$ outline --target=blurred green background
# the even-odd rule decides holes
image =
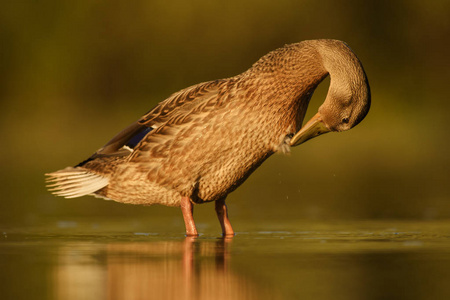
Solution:
[[[265,0],[235,1],[103,1],[70,1],[48,0],[44,1],[4,1],[0,13],[0,133],[3,141],[0,150],[1,178],[0,223],[33,225],[49,218],[69,219],[79,217],[151,218],[157,216],[180,217],[180,212],[174,208],[132,206],[86,197],[69,200],[52,196],[44,188],[44,174],[82,161],[119,131],[175,91],[203,81],[233,76],[249,68],[259,57],[283,45],[308,39],[331,38],[347,41],[363,63],[372,88],[372,108],[366,119],[350,132],[326,135],[293,149],[291,156],[275,155],[268,160],[237,190],[228,197],[232,221],[245,220],[256,223],[264,220],[313,219],[440,219],[450,217],[450,191],[448,113],[450,106],[448,90],[450,59],[450,2],[445,0],[363,1]],[[326,80],[315,93],[307,116],[312,116],[325,97],[328,85]],[[212,205],[202,205],[197,210],[202,222],[215,217]]]

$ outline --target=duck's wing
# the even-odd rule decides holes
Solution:
[[[150,133],[160,140],[162,136],[170,137],[169,127],[190,121],[193,116],[207,113],[220,105],[225,99],[219,95],[220,86],[226,85],[230,81],[223,79],[203,83],[195,85],[175,93],[165,100],[161,102],[137,121],[133,123],[120,132],[101,148],[90,157],[76,166],[82,166],[86,163],[100,157],[111,156],[127,156],[134,152],[137,145]],[[151,139],[146,138],[147,142],[152,142]]]
[[[168,150],[176,138],[180,141],[189,136],[191,125],[200,124],[226,104],[230,100],[228,92],[235,79],[223,79],[203,83],[190,87],[172,95],[142,117],[137,124],[153,129],[146,134],[135,148],[128,159],[136,161],[142,156],[144,160],[148,157],[157,157],[161,158],[166,156]]]

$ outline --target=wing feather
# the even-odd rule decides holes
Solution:
[[[218,96],[220,87],[230,81],[226,79],[220,79],[195,85],[180,91],[163,101],[157,106],[142,117],[138,122],[139,124],[149,126],[161,125],[168,122],[172,124],[174,121],[183,122],[183,119],[194,113],[200,112],[217,104]]]
[[[211,112],[220,107],[226,102],[221,91],[225,87],[227,87],[234,82],[234,78],[228,79],[217,80],[199,84],[188,88],[174,94],[170,97],[159,104],[159,105],[139,119],[138,124],[153,128],[155,129],[148,133],[136,147],[128,160],[133,160],[143,155],[162,158],[166,156],[168,147],[172,145],[175,137],[179,137],[186,133],[187,129],[185,125],[189,124],[196,120],[206,118]]]
[[[90,157],[75,167],[83,167],[93,160],[104,157],[127,157],[127,160],[131,160],[146,151],[159,152],[157,157],[164,157],[167,153],[166,149],[163,145],[176,136],[184,129],[178,125],[187,124],[199,118],[203,117],[213,110],[220,106],[227,100],[221,92],[235,82],[235,78],[230,78],[201,83],[179,91],[160,103],[137,121],[133,123],[120,132],[101,148]]]

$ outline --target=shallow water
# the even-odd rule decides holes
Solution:
[[[450,299],[450,222],[357,221],[349,222],[265,224],[264,229],[241,223],[240,227],[248,230],[238,232],[234,238],[221,239],[213,230],[205,229],[199,238],[185,238],[178,230],[144,232],[126,230],[133,226],[119,222],[112,224],[85,221],[55,221],[45,225],[31,228],[3,228],[0,232],[0,299],[236,299]],[[105,229],[119,228],[113,231]]]

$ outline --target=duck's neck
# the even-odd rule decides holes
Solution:
[[[313,91],[329,73],[331,78],[330,85],[330,91],[347,91],[352,93],[361,90],[360,86],[367,86],[367,79],[360,62],[356,56],[345,43],[335,40],[310,40],[294,44],[287,45],[264,56],[259,60],[244,74],[249,75],[267,84],[272,91],[282,91],[286,95],[291,95],[292,93],[303,94],[311,90]]]
[[[269,111],[266,116],[273,119],[278,125],[278,129],[286,134],[291,134],[297,132],[300,128],[304,119],[309,102],[315,89],[328,74],[328,71],[324,68],[320,54],[307,42],[296,43],[289,45],[271,52],[263,57],[258,61],[246,72],[242,74],[245,79],[244,82],[250,83],[249,88],[256,90],[256,97],[249,99],[252,106],[259,106],[260,110]]]
[[[285,102],[298,101],[301,96],[311,94],[321,81],[328,75],[328,71],[324,67],[319,53],[307,41],[295,44],[287,45],[284,47],[271,52],[260,59],[246,73],[253,77],[256,81],[262,83],[258,86],[267,88],[263,93],[270,97],[270,101],[281,102]]]

